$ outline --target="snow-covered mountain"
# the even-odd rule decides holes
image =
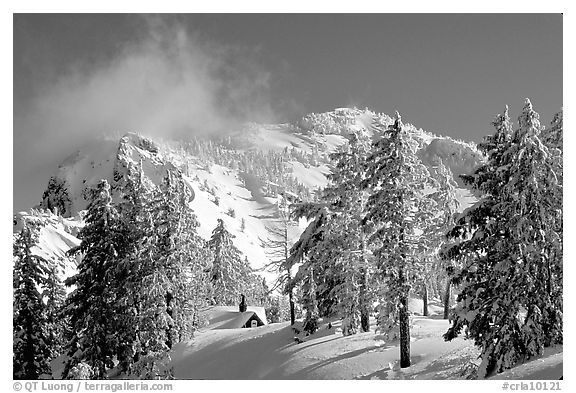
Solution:
[[[193,192],[190,204],[198,218],[200,235],[208,239],[220,218],[235,237],[233,242],[247,257],[253,267],[259,269],[269,261],[260,241],[268,237],[267,227],[277,226],[279,199],[306,200],[313,198],[314,190],[325,187],[330,169],[329,154],[347,141],[351,133],[363,133],[369,136],[378,136],[373,124],[375,119],[387,126],[394,120],[386,115],[354,108],[340,108],[330,112],[308,115],[295,124],[248,124],[238,131],[208,139],[170,140],[156,140],[133,133],[127,134],[118,140],[103,138],[81,148],[62,162],[49,182],[39,207],[58,211],[65,218],[60,221],[46,213],[46,217],[37,215],[35,219],[45,219],[46,223],[38,248],[55,256],[65,251],[68,239],[70,245],[79,243],[74,231],[81,225],[81,213],[87,206],[87,191],[103,178],[111,184],[113,196],[118,196],[115,187],[125,171],[132,166],[141,166],[147,183],[158,185],[169,169],[182,177]],[[407,124],[410,131],[420,147],[420,156],[425,164],[431,165],[439,158],[450,168],[457,182],[459,174],[468,173],[483,159],[473,144],[435,135]],[[458,194],[464,208],[474,199],[467,190],[460,187]],[[291,235],[295,240],[306,225],[302,221],[299,226],[294,226]],[[21,214],[20,219],[29,219],[31,215]]]
[[[80,217],[66,218],[56,215],[49,211],[40,211],[32,209],[28,212],[21,212],[15,215],[13,219],[13,228],[14,238],[21,231],[24,221],[35,224],[39,229],[37,244],[31,248],[32,254],[42,258],[47,261],[52,265],[57,267],[57,271],[59,278],[63,280],[75,274],[77,269],[77,265],[80,261],[80,256],[72,257],[67,257],[66,252],[71,248],[80,245],[80,240],[76,237],[82,225],[82,221]]]

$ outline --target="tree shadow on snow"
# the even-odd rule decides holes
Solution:
[[[411,358],[411,366],[407,368],[395,370],[389,368],[385,368],[374,372],[369,374],[359,376],[354,378],[356,380],[400,380],[411,379],[410,372],[411,368],[422,362],[423,356],[419,355],[412,355]]]
[[[329,339],[312,343],[308,344],[309,343],[305,341],[304,343],[298,345],[297,351],[299,351],[310,348],[314,346],[319,345],[333,341],[343,337],[344,336],[336,336]],[[324,337],[317,338],[313,336],[308,336],[314,339],[319,339]]]
[[[467,359],[458,356],[450,358],[442,357],[431,362],[418,373],[418,379],[461,379],[465,378],[463,367],[467,365]]]
[[[250,217],[258,219],[275,219],[278,217],[274,215],[249,215]]]
[[[292,379],[311,379],[315,379],[313,373],[318,370],[322,368],[338,362],[353,358],[364,354],[370,352],[377,350],[382,351],[392,347],[392,346],[373,345],[373,346],[366,347],[355,350],[338,355],[338,356],[325,359],[299,371],[298,371],[291,376]]]
[[[289,359],[290,353],[282,350],[288,346],[279,347],[279,343],[291,342],[292,338],[291,328],[287,327],[252,337],[246,337],[240,341],[231,341],[224,337],[201,348],[194,348],[194,342],[180,344],[173,353],[175,375],[176,379],[204,379],[217,380],[248,379],[281,379],[281,365]]]

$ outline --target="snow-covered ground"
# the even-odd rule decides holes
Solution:
[[[559,347],[547,348],[541,357],[517,366],[492,377],[490,379],[498,380],[513,379],[534,380],[559,379],[563,374],[563,346],[557,346]]]
[[[274,199],[263,197],[257,185],[247,179],[245,188],[241,182],[239,174],[234,170],[228,169],[219,165],[213,165],[209,172],[198,167],[194,169],[194,175],[198,176],[201,182],[195,183],[190,178],[195,196],[190,205],[197,217],[200,224],[199,233],[204,239],[210,239],[211,233],[216,226],[218,218],[224,220],[227,229],[235,236],[233,242],[248,259],[254,269],[261,269],[268,261],[265,251],[262,247],[260,239],[265,240],[269,237],[266,227],[273,226],[276,212]],[[214,191],[214,195],[211,194],[200,185],[205,183]],[[244,220],[245,229],[242,229],[242,220]],[[234,218],[228,212],[233,211]],[[218,205],[214,202],[218,197]],[[273,280],[273,276],[265,278]]]
[[[412,319],[411,336],[411,368],[399,369],[399,344],[397,340],[387,341],[375,331],[375,321],[371,319],[371,331],[344,337],[340,331],[340,321],[334,319],[329,330],[327,320],[323,321],[319,331],[312,336],[302,337],[304,343],[297,343],[289,322],[279,323],[256,328],[240,329],[206,330],[198,332],[193,340],[179,344],[173,352],[173,364],[176,379],[284,379],[291,380],[314,379],[406,380],[423,379],[449,380],[466,379],[475,364],[479,363],[477,350],[471,341],[460,337],[450,342],[445,342],[442,337],[449,325],[447,320],[439,319],[438,314],[427,317],[414,315]],[[498,375],[493,379],[539,379],[558,380],[563,374],[562,346],[548,351],[541,357]],[[411,306],[420,306],[416,300]]]

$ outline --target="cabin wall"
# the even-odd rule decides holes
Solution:
[[[250,328],[253,320],[256,320],[257,322],[257,326],[262,326],[264,325],[259,319],[256,315],[255,313],[253,316],[251,316],[249,320],[244,324],[243,328]]]

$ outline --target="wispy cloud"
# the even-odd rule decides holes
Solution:
[[[25,207],[38,200],[49,178],[56,170],[57,164],[81,145],[103,134],[119,135],[129,131],[168,138],[190,135],[222,133],[237,128],[244,121],[273,122],[275,118],[270,103],[270,72],[263,67],[258,49],[225,45],[190,31],[177,18],[161,16],[145,16],[138,37],[127,37],[131,40],[117,49],[114,55],[96,53],[89,59],[76,59],[52,81],[32,89],[34,96],[15,100],[14,117],[14,197]],[[38,73],[51,64],[33,64]],[[48,61],[61,51],[54,51],[54,55],[47,56]],[[27,53],[22,47],[18,53]]]
[[[83,64],[62,76],[31,101],[30,107],[15,118],[15,135],[26,139],[28,143],[44,150],[74,141],[83,140],[101,133],[135,131],[150,135],[173,136],[179,134],[198,134],[222,132],[248,120],[272,121],[274,117],[268,99],[270,73],[252,60],[254,53],[247,49],[220,45],[188,32],[184,26],[161,17],[146,18],[147,29],[142,36],[121,48],[115,56],[95,65]]]

